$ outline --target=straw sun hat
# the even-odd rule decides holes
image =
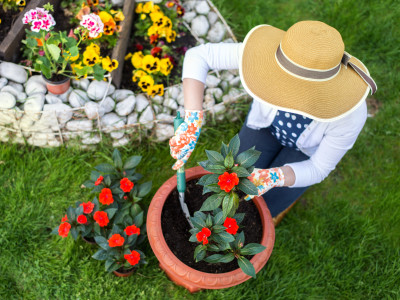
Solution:
[[[258,100],[264,101],[278,109],[300,114],[319,121],[333,121],[341,118],[353,111],[364,101],[370,90],[372,95],[376,90],[376,85],[364,64],[344,51],[344,45],[340,33],[334,28],[322,22],[316,21],[302,21],[295,24],[286,31],[267,25],[261,25],[254,28],[248,33],[241,48],[239,70],[243,85],[247,92],[253,97]]]

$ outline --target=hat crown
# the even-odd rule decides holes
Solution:
[[[316,21],[303,21],[297,23],[290,27],[284,35],[281,44],[281,48],[286,57],[296,64],[306,68],[320,70],[329,70],[339,65],[342,59],[344,52],[344,44],[340,33],[334,28],[322,22]]]

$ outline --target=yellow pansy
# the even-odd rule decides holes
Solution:
[[[161,8],[157,5],[155,5],[157,4],[153,5],[153,9],[152,12],[161,12]]]
[[[124,58],[126,60],[130,59],[132,57],[132,53],[128,53]]]
[[[109,13],[105,11],[101,11],[99,14],[99,16],[102,22],[105,23],[110,21],[114,19],[113,18]]]
[[[152,12],[150,15],[150,17],[152,21],[152,22],[156,22],[158,20],[163,18],[164,14],[161,12]]]
[[[117,22],[123,21],[125,18],[125,17],[122,11],[118,11],[118,13],[117,11],[115,15],[114,13],[114,20]]]
[[[113,35],[115,30],[116,30],[116,24],[112,18],[110,21],[106,22],[104,22],[104,28],[103,30],[105,35]]]
[[[153,24],[152,26],[148,28],[147,35],[150,36],[156,34],[158,34],[159,28],[158,26],[157,28],[157,26]]]
[[[145,55],[142,62],[142,66],[141,68],[149,73],[152,73],[160,71],[160,61],[158,58],[154,57],[151,55]]]
[[[145,20],[146,18],[146,14],[141,14],[140,17],[141,20]]]
[[[147,2],[143,5],[143,13],[146,13],[147,14],[153,11],[154,5],[155,4],[151,1]]]
[[[97,44],[93,43],[90,44],[90,45],[86,47],[86,51],[90,51],[89,52],[91,51],[97,54],[98,55],[100,55],[100,48]]]
[[[164,16],[163,19],[163,26],[165,27],[172,28],[172,22],[170,18],[166,16]]]
[[[72,57],[69,51],[65,50],[67,51],[63,52],[63,57],[64,57],[66,61],[72,61],[70,62],[76,61],[79,57],[79,53],[75,56]]]
[[[93,66],[98,63],[99,63],[101,59],[99,55],[98,55],[93,51],[85,51],[83,54],[83,63],[88,66]]]
[[[163,96],[164,92],[164,86],[161,84],[157,84],[159,85],[154,85],[147,89],[147,94],[152,97],[157,96],[155,95]]]
[[[146,75],[146,76],[141,77],[139,82],[138,85],[142,90],[143,91],[145,92],[154,85],[154,81],[152,77],[150,75]]]
[[[176,32],[173,30],[169,30],[168,32],[167,30],[166,37],[165,35],[167,43],[170,43],[175,41],[176,37]]]
[[[134,53],[131,59],[132,65],[137,69],[141,68],[142,67],[142,63],[144,55],[143,55],[142,51],[139,51]]]
[[[140,3],[136,6],[135,11],[135,13],[139,14],[142,13],[143,9],[143,5],[144,4]]]
[[[160,60],[160,71],[163,75],[168,76],[173,68],[173,64],[171,62],[169,58],[164,58]]]
[[[139,81],[141,77],[148,75],[147,73],[142,70],[137,70],[133,72],[132,80],[133,82],[137,82],[138,79]]]
[[[102,65],[103,69],[107,70],[108,72],[112,72],[114,70],[118,68],[118,61],[114,59],[112,61],[108,55],[107,57],[102,59]]]

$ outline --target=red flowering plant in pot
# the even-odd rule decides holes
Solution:
[[[240,224],[245,216],[245,213],[236,213],[240,200],[251,199],[245,195],[258,195],[258,188],[248,179],[260,154],[254,147],[238,154],[240,143],[238,135],[235,135],[227,146],[222,142],[221,152],[206,150],[208,160],[199,163],[205,170],[212,173],[201,177],[197,184],[203,185],[203,194],[210,193],[209,197],[205,200],[200,210],[195,212],[191,220],[194,228],[190,230],[191,236],[189,241],[199,243],[194,252],[194,258],[196,262],[203,260],[209,263],[228,263],[236,259],[243,272],[249,276],[256,277],[255,269],[246,256],[254,255],[263,251],[265,246],[255,243],[245,244],[244,232],[239,232]],[[241,191],[244,197],[238,196]]]
[[[126,275],[126,270],[145,263],[145,257],[144,253],[135,248],[146,239],[146,226],[144,222],[144,211],[139,202],[150,192],[152,185],[151,181],[143,183],[138,182],[143,176],[135,170],[141,160],[141,156],[131,156],[124,163],[119,151],[115,149],[112,156],[112,163],[104,163],[97,165],[91,173],[90,179],[84,182],[83,186],[90,189],[97,196],[91,201],[84,203],[77,201],[75,207],[68,207],[66,216],[61,220],[61,224],[52,232],[66,238],[70,234],[75,240],[80,235],[84,238],[92,240],[101,248],[92,257],[98,260],[105,260],[105,269],[109,272],[119,270]]]

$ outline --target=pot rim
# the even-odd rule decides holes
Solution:
[[[70,80],[70,77],[65,76],[63,75],[65,78],[60,81],[53,81],[46,78],[43,74],[42,72],[41,75],[43,79],[44,79],[46,83],[54,85],[59,85],[64,83]]]
[[[212,289],[230,287],[245,281],[252,277],[247,275],[239,268],[229,272],[223,273],[208,273],[196,270],[186,265],[175,256],[168,246],[163,236],[161,222],[156,221],[161,219],[162,210],[165,202],[169,195],[176,187],[176,174],[170,178],[158,189],[151,202],[149,207],[147,219],[148,236],[149,242],[153,251],[160,263],[165,266],[167,260],[167,268],[178,274],[178,276],[202,288]],[[271,255],[275,239],[275,230],[271,215],[263,198],[261,197],[254,197],[253,201],[257,207],[262,222],[263,232],[261,244],[267,247],[264,251],[253,256],[250,261],[253,265],[257,273],[262,269]],[[200,166],[185,170],[186,174],[186,181],[198,178],[209,173]],[[222,278],[231,279],[230,282],[219,284],[217,288],[211,281]],[[209,280],[211,285],[207,284]],[[213,279],[208,280],[204,278]]]

